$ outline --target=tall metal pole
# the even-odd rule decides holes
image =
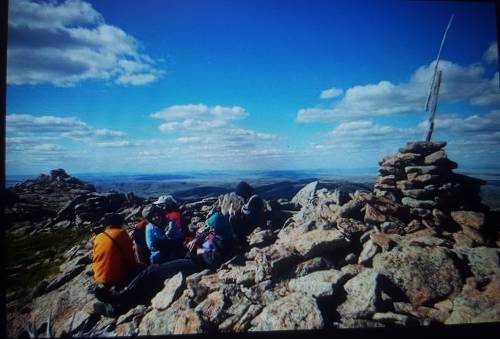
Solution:
[[[431,98],[432,90],[433,87],[436,80],[437,72],[441,54],[447,34],[453,20],[454,16],[454,14],[452,14],[445,31],[442,39],[434,67],[433,79],[432,80],[425,106],[425,111],[429,111],[429,103]]]
[[[430,87],[429,92],[425,105],[425,111],[430,112],[429,121],[429,129],[426,136],[426,141],[430,141],[431,139],[434,128],[434,120],[436,112],[439,93],[440,86],[442,78],[442,71],[438,70],[438,66],[440,59],[441,54],[448,31],[454,18],[454,13],[450,19],[447,26],[442,39],[434,67],[432,82]]]
[[[426,138],[426,142],[430,142],[434,127],[434,119],[437,106],[437,104],[439,92],[441,81],[442,71],[439,70],[437,73],[436,81],[433,86],[431,90],[431,99],[429,103],[430,107],[429,128]]]

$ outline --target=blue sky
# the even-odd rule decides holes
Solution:
[[[6,175],[47,173],[52,168],[63,167],[71,173],[92,172],[163,172],[214,169],[294,169],[375,167],[382,156],[395,152],[408,141],[422,140],[425,134],[427,114],[423,109],[440,40],[451,14],[456,14],[439,63],[443,76],[434,140],[447,140],[447,154],[464,169],[479,167],[500,168],[500,99],[497,40],[494,3],[411,1],[151,1],[43,1],[11,0],[9,11],[8,65],[7,71]]]

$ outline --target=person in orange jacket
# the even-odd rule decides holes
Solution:
[[[99,294],[103,289],[118,288],[125,286],[139,273],[143,270],[145,266],[137,261],[135,255],[132,240],[127,232],[122,228],[123,222],[123,217],[115,213],[109,213],[104,216],[103,220],[104,230],[96,236],[93,244],[92,263],[93,276],[97,286],[94,287],[94,292],[99,300]]]

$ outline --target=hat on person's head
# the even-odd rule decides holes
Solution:
[[[109,213],[105,214],[102,220],[102,224],[105,226],[109,226],[116,227],[122,226],[124,219],[125,218],[121,215],[117,213]]]
[[[254,193],[254,189],[246,182],[244,181],[242,181],[236,186],[235,193],[238,195],[242,197],[246,200],[250,198]]]
[[[159,197],[153,204],[158,205],[162,204],[177,205],[177,201],[174,199],[172,195],[163,195]]]

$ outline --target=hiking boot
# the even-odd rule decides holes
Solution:
[[[109,317],[114,318],[118,317],[120,314],[118,308],[111,304],[107,303],[100,302],[96,302],[93,306],[94,312],[105,317]]]
[[[113,300],[111,291],[103,285],[99,285],[94,288],[93,292],[96,298],[100,301],[106,303],[111,303]]]
[[[96,298],[100,301],[106,303],[119,303],[120,301],[120,290],[117,290],[114,285],[110,288],[107,288],[102,285],[94,289],[93,292]]]

